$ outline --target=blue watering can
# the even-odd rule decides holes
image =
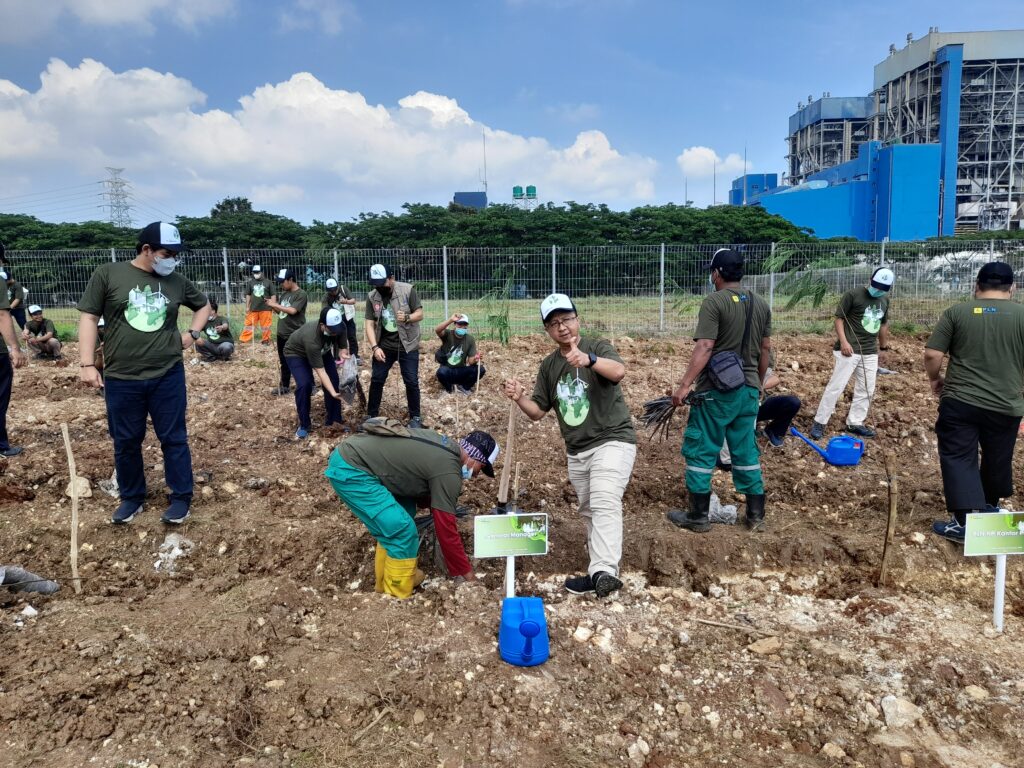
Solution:
[[[518,666],[534,666],[544,663],[549,657],[549,640],[542,598],[536,597],[507,597],[503,600],[499,639],[499,654],[505,662]]]
[[[837,436],[832,438],[824,449],[797,430],[794,426],[790,428],[791,434],[800,438],[820,454],[827,463],[838,466],[858,465],[865,450],[865,444],[863,440],[846,435]]]

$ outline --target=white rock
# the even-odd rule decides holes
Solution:
[[[831,742],[827,742],[820,751],[820,754],[828,758],[837,759],[841,759],[846,757],[845,751],[838,745]]]
[[[78,476],[74,479],[76,480],[78,498],[92,498],[92,490],[90,481],[84,477]],[[65,490],[65,495],[71,498],[73,489],[70,481]]]
[[[425,722],[426,716],[424,710],[420,709],[416,709],[413,716],[413,725],[420,725]]]
[[[226,541],[221,541],[218,547],[217,553],[219,556],[223,555],[227,552],[228,548]]]
[[[583,643],[587,642],[594,634],[592,630],[583,625],[579,625],[573,634],[573,638],[577,641]]]
[[[923,713],[921,709],[908,700],[889,695],[880,700],[886,724],[890,728],[904,728],[912,726],[922,717]]]
[[[712,711],[704,715],[705,718],[713,730],[717,729],[720,723],[721,719],[720,715],[716,712]]]
[[[782,642],[780,638],[776,636],[761,638],[747,646],[747,650],[758,655],[769,655],[777,653],[782,649]]]
[[[285,686],[286,682],[282,679],[275,679],[265,683],[264,688],[268,690],[279,690]]]
[[[636,743],[639,748],[640,752],[645,756],[650,755],[650,747],[647,741],[642,737],[638,737]]]
[[[269,657],[265,655],[256,655],[251,657],[248,663],[253,670],[262,670],[268,665]]]
[[[234,495],[239,493],[240,489],[239,486],[231,482],[226,482],[221,484],[221,489],[227,493]]]
[[[21,611],[21,615],[27,618],[32,618],[38,615],[39,611],[30,605],[26,605],[24,609]]]
[[[989,692],[985,689],[975,685],[969,685],[964,688],[964,693],[970,698],[977,701],[983,700],[989,697]]]
[[[926,536],[920,531],[915,531],[910,534],[908,538],[910,542],[916,545],[923,545],[927,540]]]

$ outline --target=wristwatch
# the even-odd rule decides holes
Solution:
[[[589,356],[589,365],[586,367],[592,367],[596,364],[597,358],[596,354],[590,351]]]
[[[195,330],[189,329],[189,333],[193,339],[194,340],[198,340],[200,337],[200,332]]]

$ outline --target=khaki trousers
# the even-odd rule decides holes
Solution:
[[[846,421],[847,425],[854,426],[863,425],[867,416],[870,401],[874,394],[878,364],[878,354],[864,355],[854,354],[849,357],[844,356],[838,351],[834,351],[835,365],[832,376],[823,394],[814,421],[821,424],[827,424],[834,412],[837,403],[844,391],[851,376],[855,376],[853,399]]]
[[[612,440],[590,450],[568,456],[568,474],[579,500],[578,510],[587,525],[587,543],[590,559],[588,572],[591,576],[600,571],[617,577],[622,553],[622,498],[630,477],[636,454],[636,445]]]

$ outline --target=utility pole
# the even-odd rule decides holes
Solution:
[[[115,226],[127,229],[132,227],[131,207],[128,201],[127,182],[120,175],[125,169],[107,167],[106,170],[111,176],[103,182],[106,188],[104,194],[108,200],[109,216],[109,222]]]

